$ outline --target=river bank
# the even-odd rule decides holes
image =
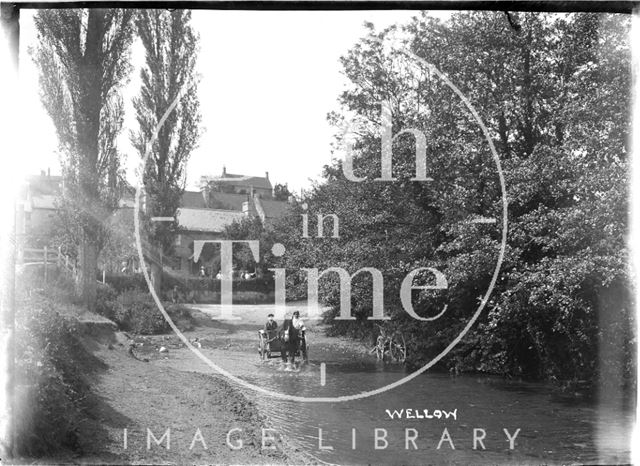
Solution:
[[[288,444],[284,438],[270,430],[268,421],[253,402],[221,376],[181,370],[152,363],[137,350],[134,340],[142,340],[114,330],[115,326],[100,316],[86,314],[77,317],[81,343],[95,359],[94,364],[100,368],[88,377],[91,387],[88,415],[77,428],[77,444],[74,452],[62,451],[46,458],[21,458],[17,463],[28,464],[300,464],[309,464],[310,460]],[[167,335],[150,337],[153,341],[162,342],[173,338]],[[166,356],[155,348],[147,354],[155,353],[161,358]]]
[[[103,439],[96,438],[90,429],[84,431],[82,463],[157,464],[213,463],[222,464],[238,463],[247,464],[299,463],[303,460],[293,452],[289,452],[280,438],[266,441],[263,449],[262,429],[268,427],[255,405],[227,382],[219,377],[179,371],[168,367],[159,367],[131,357],[124,349],[113,345],[99,348],[94,353],[109,366],[93,387],[103,402],[96,406],[97,421],[101,424]]]
[[[224,321],[217,319],[218,307],[208,305],[192,310],[190,325],[184,325],[184,336],[209,362],[195,355],[176,334],[130,337],[93,323],[85,331],[84,343],[105,367],[94,378],[92,385],[95,398],[92,417],[82,425],[78,455],[58,461],[88,464],[327,464],[509,464],[628,463],[630,456],[628,437],[632,420],[616,407],[559,399],[550,386],[493,377],[428,373],[382,393],[342,403],[329,403],[289,401],[263,392],[311,397],[352,395],[394,383],[409,374],[402,365],[378,362],[367,346],[350,340],[326,336],[319,322],[308,322],[309,364],[293,368],[282,364],[278,355],[264,362],[258,355],[257,330],[273,307],[266,305],[233,308],[240,320]],[[457,412],[455,417],[392,416],[388,413],[403,410]],[[234,375],[241,383],[224,378],[210,363]],[[475,440],[483,436],[482,446]]]
[[[577,397],[559,397],[556,389],[549,384],[509,380],[499,377],[465,374],[455,375],[429,372],[400,385],[396,384],[409,374],[402,365],[378,362],[367,346],[354,341],[325,336],[322,324],[308,322],[309,364],[292,369],[282,364],[277,354],[266,362],[259,359],[257,331],[273,306],[234,306],[235,321],[219,321],[220,306],[205,305],[195,311],[197,326],[183,334],[196,347],[207,362],[188,349],[176,335],[139,338],[136,350],[140,358],[147,358],[153,366],[214,377],[218,372],[212,365],[227,371],[243,383],[238,388],[259,410],[269,423],[293,448],[312,456],[312,461],[345,464],[515,464],[628,463],[630,458],[629,437],[633,423],[632,416],[614,402],[593,402]],[[391,418],[387,412],[402,409],[457,411],[456,419],[419,417]],[[386,387],[395,383],[393,390],[381,390],[374,396],[357,397],[345,402],[304,402],[282,399],[281,395],[315,398],[348,396]],[[291,304],[288,310],[300,310],[304,314],[304,305]],[[485,442],[481,445],[475,440],[486,434]],[[389,443],[376,440],[377,436],[385,436]],[[415,445],[410,439],[416,434]]]

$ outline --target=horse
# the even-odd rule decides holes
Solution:
[[[295,356],[300,343],[300,339],[299,330],[294,327],[291,319],[285,319],[279,331],[279,336],[281,343],[281,353],[282,361],[286,363],[287,359],[292,365],[295,361]]]

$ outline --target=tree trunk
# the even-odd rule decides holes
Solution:
[[[89,238],[85,234],[79,247],[79,271],[76,280],[77,293],[82,299],[82,301],[87,310],[94,311],[96,306],[97,294],[97,284],[96,277],[98,252],[96,243]]]

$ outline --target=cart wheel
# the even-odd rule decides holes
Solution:
[[[404,337],[401,333],[397,332],[392,336],[390,344],[391,356],[393,361],[401,363],[404,363],[406,359],[406,345]]]

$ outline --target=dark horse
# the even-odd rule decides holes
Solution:
[[[293,326],[291,319],[285,319],[279,331],[279,335],[281,343],[281,354],[283,362],[287,362],[287,357],[289,362],[293,364],[295,361],[295,357],[298,350],[301,349],[301,346],[305,346],[304,336],[300,334],[301,332]],[[306,348],[303,348],[303,359],[306,359]]]

